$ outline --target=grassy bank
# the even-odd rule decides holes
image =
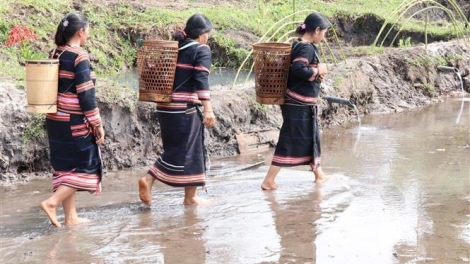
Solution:
[[[150,1],[132,5],[122,1],[83,1],[81,5],[73,1],[45,0],[3,0],[4,4],[0,8],[0,59],[2,63],[0,67],[0,74],[21,81],[24,77],[21,59],[25,54],[44,53],[53,46],[53,36],[58,22],[67,13],[78,9],[85,13],[91,21],[92,28],[90,40],[87,46],[98,74],[107,76],[134,66],[135,60],[135,40],[139,37],[169,39],[175,29],[184,27],[185,20],[193,13],[204,13],[213,21],[215,30],[212,35],[212,44],[218,50],[214,57],[215,66],[237,67],[247,55],[251,44],[259,39],[270,26],[295,11],[305,11],[294,16],[289,21],[300,21],[312,10],[318,11],[330,18],[341,16],[354,18],[367,14],[374,14],[380,18],[394,21],[400,14],[394,13],[404,0],[363,0],[315,1],[307,0],[285,1],[278,0],[270,1],[257,0],[235,1],[218,1],[217,5],[204,4],[204,1],[187,0],[187,5],[182,5],[178,8],[173,7],[163,8],[161,2],[157,7]],[[12,27],[18,24],[33,29],[38,39],[30,43],[19,44],[12,47],[6,47],[5,42]],[[447,39],[455,38],[459,33],[450,26],[433,24],[427,28],[427,33]],[[408,30],[415,31],[425,30],[421,21],[407,20],[403,27]],[[289,26],[275,36],[279,36],[294,27]]]

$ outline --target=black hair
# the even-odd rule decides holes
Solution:
[[[196,39],[197,38],[201,35],[205,33],[209,33],[212,29],[212,24],[210,20],[205,16],[201,14],[193,14],[188,20],[185,27],[184,31],[180,30],[174,33],[173,38],[174,40],[179,41],[180,41],[186,38]]]
[[[322,15],[319,13],[314,12],[314,13],[309,14],[305,19],[303,24],[299,25],[296,30],[296,34],[302,35],[307,32],[312,32],[319,28],[322,30],[329,28],[330,24],[328,20]]]
[[[88,25],[88,19],[81,13],[69,13],[61,20],[57,28],[55,36],[55,45],[60,46],[66,45],[69,40],[73,37],[78,30],[82,29],[86,29]]]

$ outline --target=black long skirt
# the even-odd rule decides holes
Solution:
[[[58,112],[46,115],[46,124],[50,150],[50,157],[53,170],[53,190],[54,192],[62,185],[74,188],[78,191],[101,192],[102,164],[99,148],[92,133],[92,130],[85,116],[81,115]]]
[[[163,152],[149,169],[148,173],[158,180],[171,186],[178,187],[193,187],[205,185],[205,172],[204,127],[202,121],[202,114],[197,105],[189,104],[170,103],[166,104],[157,104],[157,114],[161,130],[161,135],[163,143]]]
[[[272,165],[283,167],[286,167],[302,165],[310,165],[313,171],[320,166],[321,156],[321,148],[319,130],[317,116],[318,109],[316,105],[283,104],[281,108],[283,119],[283,124],[280,131],[279,139],[277,144],[272,162]]]

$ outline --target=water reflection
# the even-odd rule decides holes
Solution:
[[[276,230],[279,236],[281,249],[277,263],[316,263],[316,244],[315,246],[316,231],[315,222],[321,217],[321,210],[320,205],[322,198],[322,189],[317,186],[302,199],[291,199],[279,202],[275,192],[267,192],[265,199],[268,203],[272,211]]]
[[[27,184],[2,188],[0,195],[0,263],[7,263],[228,263],[326,263],[330,264],[371,263],[389,264],[396,263],[468,263],[470,259],[470,185],[469,181],[470,161],[470,105],[465,104],[461,113],[461,121],[456,125],[455,116],[460,113],[461,101],[449,100],[444,103],[400,114],[363,117],[361,127],[355,121],[352,125],[325,130],[321,136],[324,150],[323,167],[332,178],[321,186],[313,184],[313,175],[308,166],[282,169],[277,179],[281,189],[271,192],[260,191],[260,184],[268,167],[271,153],[256,156],[241,156],[224,159],[213,159],[205,196],[213,201],[210,205],[201,207],[186,207],[181,204],[182,191],[158,183],[152,194],[154,202],[150,210],[139,202],[136,182],[147,169],[107,173],[104,192],[99,196],[77,194],[78,211],[81,216],[92,219],[92,223],[83,226],[49,231],[46,217],[40,213],[36,203],[49,196],[50,179],[37,180]]]
[[[70,262],[71,258],[75,260],[74,256],[79,258],[82,263],[94,263],[98,264],[104,263],[102,259],[95,257],[90,254],[88,249],[81,247],[80,237],[79,234],[81,228],[74,227],[76,228],[69,228],[60,234],[50,237],[48,243],[44,244],[48,247],[43,250],[47,252],[44,258],[42,263],[58,263],[56,264],[65,263],[78,263],[78,261],[74,261]],[[33,255],[37,255],[36,250],[29,250],[29,258],[33,258],[31,259],[34,260]]]
[[[206,242],[203,237],[204,228],[201,224],[195,207],[190,207],[182,210],[184,214],[165,219],[159,219],[149,210],[145,211],[138,215],[138,225],[134,228],[133,232],[146,234],[139,239],[144,239],[141,243],[141,248],[147,248],[147,252],[142,252],[140,258],[136,259],[140,262],[151,263],[205,263],[206,250],[205,246]],[[150,252],[148,245],[155,245],[154,252]],[[160,232],[155,232],[156,229],[161,230]]]
[[[342,250],[341,254],[320,255],[319,263],[419,263],[423,262],[442,263],[468,263],[470,242],[464,239],[468,233],[468,216],[470,216],[469,188],[470,154],[470,109],[467,105],[462,112],[458,110],[462,108],[460,101],[449,100],[445,103],[410,112],[389,116],[367,116],[363,123],[375,124],[352,129],[352,134],[359,134],[354,143],[349,136],[331,131],[323,139],[335,154],[335,165],[338,170],[346,171],[353,180],[351,186],[356,194],[349,207],[338,221],[326,232],[317,238],[316,244],[320,246],[318,252],[328,248],[334,252]],[[375,243],[357,242],[358,237],[363,237],[367,240],[376,237],[380,237]],[[456,113],[462,116],[462,122],[458,124],[453,122]]]

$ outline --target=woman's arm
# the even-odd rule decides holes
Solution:
[[[195,64],[194,65],[194,77],[196,92],[198,95],[198,99],[201,101],[204,108],[204,118],[203,122],[205,126],[210,127],[214,125],[215,121],[215,117],[210,99],[210,92],[208,78],[210,71],[212,61],[211,58],[211,52],[210,48],[206,45],[202,44],[197,47]]]
[[[97,143],[100,144],[104,141],[104,131],[98,107],[97,106],[95,94],[95,87],[94,83],[92,79],[92,73],[89,60],[89,55],[85,52],[81,52],[77,57],[74,62],[75,74],[75,83],[77,94],[79,100],[79,104],[83,112],[93,129],[96,139]]]
[[[293,49],[292,54],[292,63],[290,69],[290,75],[296,78],[307,81],[314,81],[319,74],[319,70],[311,65],[309,64],[312,62],[315,55],[315,51],[313,47],[309,44],[302,43],[298,43]]]

